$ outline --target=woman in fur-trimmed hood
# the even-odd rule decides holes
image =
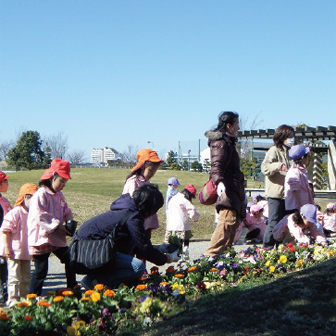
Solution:
[[[210,175],[217,187],[218,199],[216,205],[216,210],[219,215],[217,221],[217,225],[211,239],[210,245],[204,254],[209,255],[216,255],[222,253],[226,248],[232,244],[235,234],[237,228],[246,215],[245,193],[244,186],[244,176],[240,169],[240,159],[236,149],[237,135],[239,128],[239,115],[234,112],[223,111],[219,116],[218,126],[214,129],[206,132],[205,135],[208,139],[208,146],[210,147],[211,159],[211,166]]]

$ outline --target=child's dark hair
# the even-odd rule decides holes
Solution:
[[[308,153],[304,155],[300,158],[292,161],[294,162],[294,163],[299,165],[302,166],[303,165],[302,160],[304,158],[308,157],[309,155],[309,153]]]
[[[44,186],[48,187],[51,191],[55,191],[54,190],[52,186],[52,181],[58,177],[59,175],[56,173],[54,173],[52,177],[46,180],[39,181],[39,187]]]
[[[162,207],[164,203],[164,199],[162,194],[159,190],[157,185],[153,184],[146,184],[139,187],[134,191],[133,195],[133,199],[135,204],[139,210],[142,215],[146,218],[154,214]]]
[[[161,162],[156,162],[146,161],[143,168],[139,168],[136,170],[132,172],[126,177],[126,181],[131,177],[134,175],[141,175],[143,174],[143,170],[149,166],[151,166],[151,165],[155,167],[158,166],[160,166]]]
[[[185,198],[191,202],[192,202],[192,199],[196,197],[189,191],[190,190],[184,189],[180,192],[184,195]]]
[[[333,213],[333,209],[327,208],[326,208],[325,212],[328,216],[329,215],[332,213]]]
[[[302,226],[304,225],[304,222],[302,217],[299,211],[295,211],[293,214],[293,220],[297,225]]]

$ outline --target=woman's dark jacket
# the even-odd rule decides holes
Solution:
[[[211,161],[211,166],[210,175],[216,185],[223,181],[226,190],[225,191],[230,202],[221,202],[219,199],[216,205],[217,212],[218,211],[225,208],[231,208],[235,210],[237,215],[240,219],[244,219],[246,216],[246,209],[244,183],[244,176],[240,169],[240,159],[236,147],[237,138],[218,131],[208,131],[204,134],[208,139],[208,146],[210,147]]]
[[[139,211],[129,194],[124,194],[113,202],[110,207],[111,211],[100,214],[90,219],[82,224],[78,231],[78,237],[85,239],[99,239],[107,237],[112,231],[116,224],[120,221],[127,211],[131,211],[131,215],[126,222],[117,233],[118,249],[117,247],[118,252],[130,255],[136,254],[137,258],[143,258],[157,265],[162,265],[166,263],[167,259],[166,255],[154,248],[150,240],[146,235],[143,224],[144,222],[144,218]]]

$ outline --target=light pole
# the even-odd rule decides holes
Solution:
[[[189,148],[188,153],[188,171],[190,171],[190,155],[191,151]]]
[[[154,148],[154,142],[150,141],[146,142],[150,144],[151,142],[152,145],[153,150]]]

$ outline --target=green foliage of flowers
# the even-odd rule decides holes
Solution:
[[[231,290],[237,286],[242,286],[260,281],[266,282],[283,276],[288,273],[315,265],[336,256],[336,243],[326,247],[315,245],[281,245],[274,249],[270,250],[254,247],[238,253],[234,249],[230,249],[220,256],[212,257],[202,257],[192,262],[183,263],[171,266],[162,275],[157,267],[153,267],[148,275],[142,277],[137,286],[130,288],[122,285],[112,290],[98,283],[93,290],[84,291],[77,288],[73,290],[61,289],[56,292],[49,292],[47,298],[39,298],[32,294],[12,308],[0,312],[0,335],[5,336],[23,335],[27,336],[34,335],[110,335],[144,329],[165,318],[172,317],[177,313],[187,309],[192,302],[204,295],[217,293]]]

